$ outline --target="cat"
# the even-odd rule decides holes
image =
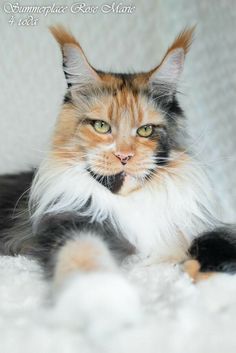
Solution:
[[[110,317],[116,318],[119,323],[133,322],[138,311],[139,301],[135,291],[119,272],[119,264],[129,255],[136,254],[157,262],[168,261],[180,263],[192,258],[199,262],[201,271],[222,271],[234,273],[236,268],[236,246],[234,229],[223,225],[215,218],[210,185],[204,171],[188,150],[184,113],[177,99],[178,85],[186,55],[192,42],[193,28],[183,30],[168,49],[160,64],[148,72],[120,74],[100,71],[92,67],[75,37],[62,26],[54,26],[49,29],[61,48],[67,89],[52,140],[50,151],[37,170],[16,175],[5,175],[0,177],[0,250],[2,254],[11,255],[22,254],[35,257],[42,265],[46,274],[56,289],[67,288],[69,301],[73,297],[80,313],[92,326],[103,319],[110,325]],[[72,282],[78,287],[78,297],[75,291]]]

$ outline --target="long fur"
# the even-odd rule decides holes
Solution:
[[[184,155],[184,161],[180,166],[166,173],[160,174],[160,180],[156,183],[144,185],[142,189],[125,197],[111,193],[85,172],[82,164],[69,168],[64,168],[59,165],[51,165],[43,164],[40,168],[31,189],[31,206],[34,211],[32,217],[34,224],[39,223],[43,215],[63,213],[73,211],[80,216],[89,217],[92,222],[103,223],[107,218],[123,237],[127,238],[130,243],[141,253],[148,255],[154,253],[161,259],[168,257],[178,257],[178,253],[184,254],[192,241],[198,234],[208,229],[212,229],[216,223],[212,201],[211,188],[205,175],[197,163]],[[85,207],[90,202],[89,206]]]
[[[207,234],[214,234],[214,229],[220,225],[215,214],[212,190],[205,173],[186,148],[184,116],[176,97],[176,88],[183,65],[183,61],[191,43],[192,30],[183,31],[169,49],[160,65],[148,73],[132,74],[114,74],[97,71],[90,65],[79,44],[72,35],[60,27],[50,29],[60,45],[63,56],[63,65],[68,87],[62,111],[59,117],[52,143],[52,149],[39,168],[31,184],[32,173],[21,180],[23,187],[18,186],[16,177],[0,177],[0,196],[3,200],[0,204],[0,251],[5,254],[13,254],[22,253],[34,256],[45,266],[49,275],[58,274],[58,268],[74,268],[74,259],[57,256],[70,243],[69,249],[80,245],[79,237],[94,234],[113,252],[117,260],[133,252],[159,260],[183,261],[190,255],[206,263],[207,252],[197,252],[198,246]],[[95,131],[93,123],[102,117],[114,128],[115,134],[100,134]],[[148,138],[139,137],[136,129],[150,123],[152,127],[152,135]],[[134,156],[125,166],[117,157],[115,149]],[[236,243],[230,240],[234,233],[227,232],[226,242],[231,248]],[[110,183],[122,174],[122,181],[115,189]],[[65,251],[66,257],[70,253],[76,254],[72,251]],[[4,186],[13,190],[4,192]],[[61,257],[65,263],[57,263]],[[13,216],[15,207],[17,216]]]

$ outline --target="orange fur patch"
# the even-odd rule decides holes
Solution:
[[[52,144],[52,156],[58,160],[70,162],[79,157],[81,157],[82,149],[79,144],[71,144],[72,139],[75,135],[79,122],[77,117],[76,112],[72,105],[66,104],[63,108],[59,116],[54,133]]]
[[[192,279],[195,283],[204,280],[206,280],[215,275],[215,272],[201,272],[200,269],[200,263],[196,260],[189,260],[184,263],[184,270]]]
[[[78,46],[82,52],[84,52],[83,51],[79,43],[75,38],[70,31],[61,25],[57,25],[53,26],[50,26],[49,29],[52,34],[60,46],[62,47],[66,44],[72,44]]]
[[[172,44],[168,49],[166,53],[165,57],[173,50],[178,48],[182,48],[184,50],[185,56],[189,50],[193,40],[193,35],[195,28],[195,26],[188,29],[183,30],[176,38]]]
[[[58,254],[54,279],[56,284],[60,283],[69,275],[77,271],[89,272],[94,271],[109,271],[114,269],[114,264],[109,261],[103,261],[109,256],[108,252],[100,242],[95,242],[90,238],[82,238],[69,241],[61,249]]]

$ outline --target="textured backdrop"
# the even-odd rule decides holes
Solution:
[[[0,70],[1,93],[0,98],[1,113],[0,118],[0,173],[19,171],[38,164],[47,149],[50,135],[59,110],[65,87],[59,50],[47,29],[48,24],[60,23],[69,25],[79,39],[92,64],[97,68],[129,71],[131,69],[149,69],[156,65],[170,43],[179,31],[187,25],[197,24],[196,38],[192,49],[187,58],[181,90],[184,94],[180,97],[189,120],[189,127],[192,137],[192,146],[203,165],[209,172],[222,207],[222,219],[235,221],[236,198],[235,157],[236,141],[235,137],[236,125],[236,1],[232,0],[177,0],[136,0],[133,14],[104,14],[100,11],[96,14],[73,14],[68,11],[63,15],[33,15],[39,18],[39,24],[34,27],[21,27],[8,22],[12,15],[3,12],[3,1],[1,1],[0,22],[1,43],[0,48],[1,65]],[[23,5],[53,4],[51,0],[35,1],[17,1]],[[69,6],[77,1],[60,0],[55,3]],[[87,3],[102,5],[105,1],[93,1]],[[15,15],[15,20],[26,17],[26,14]],[[127,0],[124,4],[130,4]]]

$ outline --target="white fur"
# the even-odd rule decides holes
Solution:
[[[145,255],[154,255],[161,260],[171,257],[181,257],[188,247],[193,238],[201,232],[214,226],[215,220],[213,213],[211,188],[205,175],[198,164],[188,158],[182,166],[169,173],[161,173],[161,181],[153,186],[147,183],[144,187],[137,191],[124,196],[113,194],[89,175],[85,170],[85,166],[81,163],[71,167],[45,162],[40,168],[32,187],[31,194],[31,204],[34,208],[33,219],[36,224],[43,214],[49,212],[56,212],[75,211],[81,214],[80,208],[92,197],[91,205],[86,212],[92,219],[102,223],[109,216],[113,223],[132,244],[136,247],[137,251]]]
[[[129,326],[138,322],[141,317],[141,308],[137,292],[122,276],[116,273],[81,273],[77,272],[76,275],[70,277],[66,282],[66,284],[62,289],[57,299],[54,314],[59,322],[66,326],[78,327],[82,330],[84,330],[93,337],[99,337],[113,333],[125,326]]]
[[[20,256],[11,257],[1,256],[0,261],[0,326],[1,338],[0,349],[1,353],[119,353],[184,353],[235,353],[236,339],[235,341],[236,291],[236,277],[224,274],[214,276],[205,281],[193,285],[187,275],[181,272],[179,266],[173,266],[169,264],[163,264],[147,266],[142,262],[131,261],[121,268],[127,278],[134,283],[141,300],[142,321],[138,324],[127,328],[122,324],[113,335],[109,334],[93,337],[87,337],[84,330],[79,328],[80,318],[79,303],[80,299],[79,290],[73,279],[71,290],[73,297],[73,301],[66,301],[66,293],[62,290],[63,302],[58,298],[56,305],[51,306],[47,305],[48,289],[48,283],[42,277],[42,272],[40,268],[33,260]],[[87,307],[91,305],[90,300],[91,290],[82,299],[88,298]],[[115,294],[124,293],[122,285]],[[68,321],[60,311],[63,309]],[[127,305],[124,301],[124,310],[127,310]],[[66,312],[71,312],[71,320]],[[105,298],[101,298],[103,305]],[[95,308],[97,314],[99,309]]]

